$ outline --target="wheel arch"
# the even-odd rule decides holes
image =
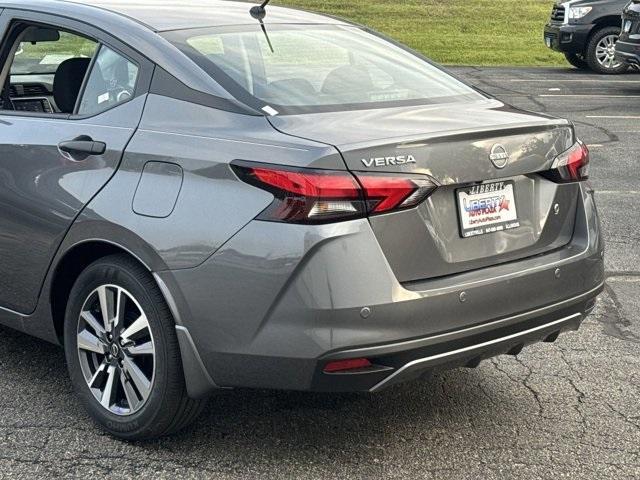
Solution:
[[[86,239],[73,244],[61,255],[52,272],[50,284],[50,313],[55,334],[60,345],[64,345],[64,328],[65,316],[69,295],[79,275],[90,265],[101,258],[117,254],[126,255],[138,263],[152,275],[164,299],[173,315],[179,344],[184,377],[188,394],[192,399],[200,399],[206,397],[219,388],[205,367],[187,329],[181,325],[181,318],[174,299],[169,287],[154,271],[153,266],[125,246],[113,241],[102,239]]]
[[[112,255],[121,254],[126,255],[134,260],[151,273],[151,268],[135,254],[123,246],[111,241],[99,239],[92,239],[76,243],[66,251],[57,263],[53,271],[51,281],[50,301],[51,315],[56,335],[61,345],[64,344],[64,323],[68,297],[79,275],[92,263],[102,258]]]
[[[621,27],[621,20],[620,15],[608,15],[598,18],[594,23],[595,27],[592,30],[589,36],[592,37],[594,33],[604,27]]]
[[[587,38],[584,44],[583,50],[583,54],[586,55],[589,44],[594,36],[600,31],[605,28],[614,27],[621,27],[621,21],[619,16],[610,15],[599,18],[594,22],[594,26],[589,33]]]

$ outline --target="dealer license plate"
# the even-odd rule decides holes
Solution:
[[[467,238],[516,228],[520,227],[515,198],[515,186],[513,181],[502,181],[476,185],[460,189],[456,191],[460,224],[460,233],[463,238]]]

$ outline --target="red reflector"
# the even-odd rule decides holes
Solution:
[[[346,371],[359,369],[369,367],[372,365],[369,360],[364,358],[358,359],[352,359],[336,361],[328,363],[324,368],[324,373],[333,373]]]

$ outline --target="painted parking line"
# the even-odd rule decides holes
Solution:
[[[620,277],[612,276],[607,279],[607,281],[621,282],[624,283],[640,283],[640,278],[636,277]]]
[[[586,115],[586,118],[603,119],[640,119],[640,116],[630,116],[610,115]]]
[[[575,98],[640,98],[640,95],[617,95],[595,94],[542,94],[538,97],[551,97],[558,98],[556,97]]]
[[[640,84],[640,80],[612,80],[590,79],[510,79],[509,81],[516,83],[579,83],[618,84]]]
[[[636,195],[640,194],[640,190],[628,190],[624,191],[618,190],[596,190],[596,194],[603,195]]]

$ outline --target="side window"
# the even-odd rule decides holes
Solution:
[[[100,49],[89,77],[79,106],[78,115],[94,115],[109,109],[116,105],[123,103],[133,97],[139,72],[138,66],[116,52],[103,45]]]
[[[2,110],[23,111],[41,113],[72,113],[88,69],[98,47],[97,42],[83,36],[52,27],[16,23],[13,27],[10,43],[4,47],[8,49],[7,55],[8,61],[2,69],[2,82],[1,105]]]

